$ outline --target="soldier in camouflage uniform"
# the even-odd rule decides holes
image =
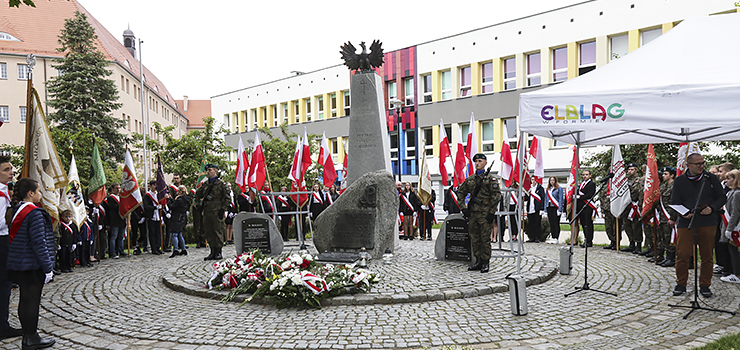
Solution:
[[[640,214],[643,192],[643,182],[637,174],[638,169],[638,165],[634,163],[629,163],[627,169],[627,180],[630,191],[631,199],[632,203],[625,209],[621,216],[621,221],[624,225],[625,231],[630,240],[630,246],[622,251],[626,252],[632,252],[636,254],[641,252],[641,247],[643,239],[642,230],[642,224]],[[636,215],[630,216],[632,211],[637,211]]]
[[[473,158],[475,165],[475,174],[470,176],[459,186],[457,195],[458,204],[468,221],[469,234],[471,238],[475,260],[474,264],[469,267],[468,271],[479,270],[483,273],[489,272],[489,262],[491,254],[491,238],[492,226],[499,203],[502,197],[497,179],[491,174],[486,172],[485,167],[487,163],[487,157],[479,152]],[[469,206],[466,207],[465,198],[469,194],[471,194]]]
[[[218,176],[218,166],[209,163],[206,167],[206,172],[209,179],[196,192],[196,201],[202,201],[202,223],[201,227],[212,252],[203,260],[218,260],[222,259],[221,249],[223,245],[225,228],[224,215],[230,203],[230,199],[229,192],[225,184]]]
[[[617,238],[616,234],[617,224],[617,220],[611,212],[610,199],[607,190],[601,190],[599,196],[600,208],[605,224],[605,228],[607,236],[610,241],[610,245],[604,247],[603,249],[617,250]],[[619,241],[622,242],[622,233],[623,225],[620,221],[619,230]]]
[[[660,212],[660,223],[658,231],[658,259],[655,263],[665,267],[671,267],[675,266],[675,259],[676,249],[675,245],[671,245],[670,241],[673,228],[678,217],[678,213],[669,206],[671,199],[673,188],[673,182],[676,176],[676,169],[671,167],[663,167],[662,174],[663,181],[660,186],[662,206],[658,208]],[[665,259],[661,259],[664,251],[666,255]]]
[[[193,218],[193,232],[194,238],[196,242],[196,248],[205,248],[206,246],[205,240],[201,226],[202,222],[202,211],[198,209],[201,205],[201,201],[195,199],[196,189],[192,188],[190,197],[191,199],[191,211]]]

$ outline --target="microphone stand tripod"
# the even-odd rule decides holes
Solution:
[[[735,312],[731,311],[705,307],[701,306],[698,301],[698,271],[699,267],[698,260],[698,241],[699,237],[698,228],[693,226],[695,216],[700,213],[699,206],[699,202],[705,186],[707,178],[703,178],[695,206],[691,213],[693,213],[688,226],[689,229],[693,230],[693,237],[694,277],[694,284],[693,289],[694,298],[689,305],[668,304],[669,307],[687,308],[691,310],[687,314],[683,316],[683,319],[687,319],[695,310],[706,310],[710,311],[728,313],[735,316]]]
[[[575,291],[565,294],[566,297],[579,292],[584,291],[593,291],[601,293],[616,296],[618,294],[605,291],[590,288],[588,281],[588,255],[589,245],[584,241],[584,247],[585,251],[584,256],[584,282],[583,286],[579,287],[575,287]],[[583,207],[579,210],[575,216],[570,222],[571,225],[573,225],[582,212],[586,207],[589,203],[584,203]],[[594,195],[595,196],[601,192],[604,187],[602,183],[597,190]]]

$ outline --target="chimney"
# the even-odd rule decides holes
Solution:
[[[188,97],[187,95],[183,95],[183,111],[186,112],[188,111]]]

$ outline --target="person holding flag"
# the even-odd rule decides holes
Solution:
[[[576,211],[580,212],[579,219],[584,232],[585,242],[579,246],[583,247],[592,247],[594,235],[593,214],[596,207],[592,200],[596,193],[596,187],[593,181],[591,181],[591,170],[584,170],[582,173],[583,180],[579,186],[578,193],[578,199],[576,205]]]
[[[147,224],[147,229],[149,240],[149,244],[151,248],[151,254],[158,255],[162,255],[163,253],[161,246],[161,216],[160,212],[161,206],[157,198],[157,181],[154,179],[149,180],[148,187],[149,190],[144,197],[142,206],[143,206]]]
[[[674,246],[676,229],[675,224],[679,215],[673,208],[669,206],[672,195],[674,182],[676,175],[676,169],[671,167],[663,167],[662,174],[663,181],[660,185],[660,192],[661,196],[658,204],[659,218],[659,235],[658,256],[660,259],[665,251],[666,256],[662,261],[656,260],[656,263],[663,267],[671,267],[675,266],[675,257],[676,247]]]
[[[93,139],[93,150],[91,162],[90,178],[88,184],[88,198],[93,202],[94,208],[94,215],[96,219],[92,230],[97,233],[96,243],[93,247],[94,254],[98,253],[98,261],[104,259],[105,251],[105,245],[108,241],[106,231],[101,228],[105,220],[105,214],[102,210],[101,202],[107,197],[106,186],[107,181],[104,173],[103,166],[95,136]]]
[[[225,226],[224,218],[230,202],[228,191],[225,184],[219,177],[218,173],[219,167],[214,164],[208,164],[205,169],[209,180],[201,186],[196,192],[196,200],[200,200],[202,203],[201,207],[203,220],[202,225],[206,240],[210,246],[211,252],[204,260],[221,260]]]
[[[103,201],[102,205],[106,212],[105,227],[109,233],[108,250],[109,258],[117,259],[121,256],[127,256],[123,249],[123,238],[126,233],[126,218],[121,216],[119,211],[120,201],[120,197],[119,195],[121,187],[117,182],[110,185],[109,196]]]
[[[631,252],[635,254],[641,253],[641,248],[643,239],[642,230],[642,224],[640,218],[640,210],[639,206],[642,201],[643,191],[643,182],[638,175],[638,165],[634,163],[627,164],[627,181],[631,198],[631,202],[626,208],[622,214],[621,218],[625,225],[625,231],[630,240],[630,246],[622,251],[627,252]]]

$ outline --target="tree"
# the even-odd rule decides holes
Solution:
[[[262,145],[273,191],[278,191],[281,186],[291,187],[290,181],[287,177],[291,168],[295,151],[296,143],[299,135],[288,131],[287,124],[283,123],[280,127],[280,135],[274,135],[270,128],[264,127],[257,129],[267,137],[260,140]],[[310,189],[314,181],[318,181],[320,173],[323,171],[323,167],[315,163],[307,171],[304,177],[306,180],[306,186]],[[321,135],[313,134],[308,134],[309,142],[309,147],[312,154],[317,154]],[[254,140],[243,140],[251,150],[254,146]]]
[[[19,7],[21,3],[21,0],[9,0],[9,7]],[[31,0],[22,0],[22,3],[28,6],[35,7],[36,7],[34,2]]]
[[[54,140],[57,145],[69,145],[69,141],[82,138],[81,133],[88,134],[94,133],[101,141],[99,145],[102,159],[112,167],[116,164],[111,157],[122,162],[126,137],[118,131],[125,126],[125,121],[112,116],[112,112],[122,106],[117,102],[118,94],[115,82],[106,78],[113,73],[106,68],[108,64],[103,55],[95,46],[96,35],[85,14],[76,10],[74,18],[66,19],[64,27],[61,31],[58,41],[61,47],[56,50],[64,53],[64,58],[55,59],[55,67],[63,74],[52,78],[48,84],[50,99],[47,103],[54,111],[48,115],[49,122],[54,124]]]
[[[588,156],[583,160],[583,165],[591,169],[594,177],[602,177],[608,173],[608,169],[611,165],[612,149],[611,147],[606,150]],[[657,162],[659,168],[666,166],[676,167],[679,144],[675,143],[662,143],[658,144],[653,144]],[[631,163],[635,163],[639,165],[645,164],[648,146],[647,144],[637,144],[633,145],[621,145],[620,148],[625,165]]]

